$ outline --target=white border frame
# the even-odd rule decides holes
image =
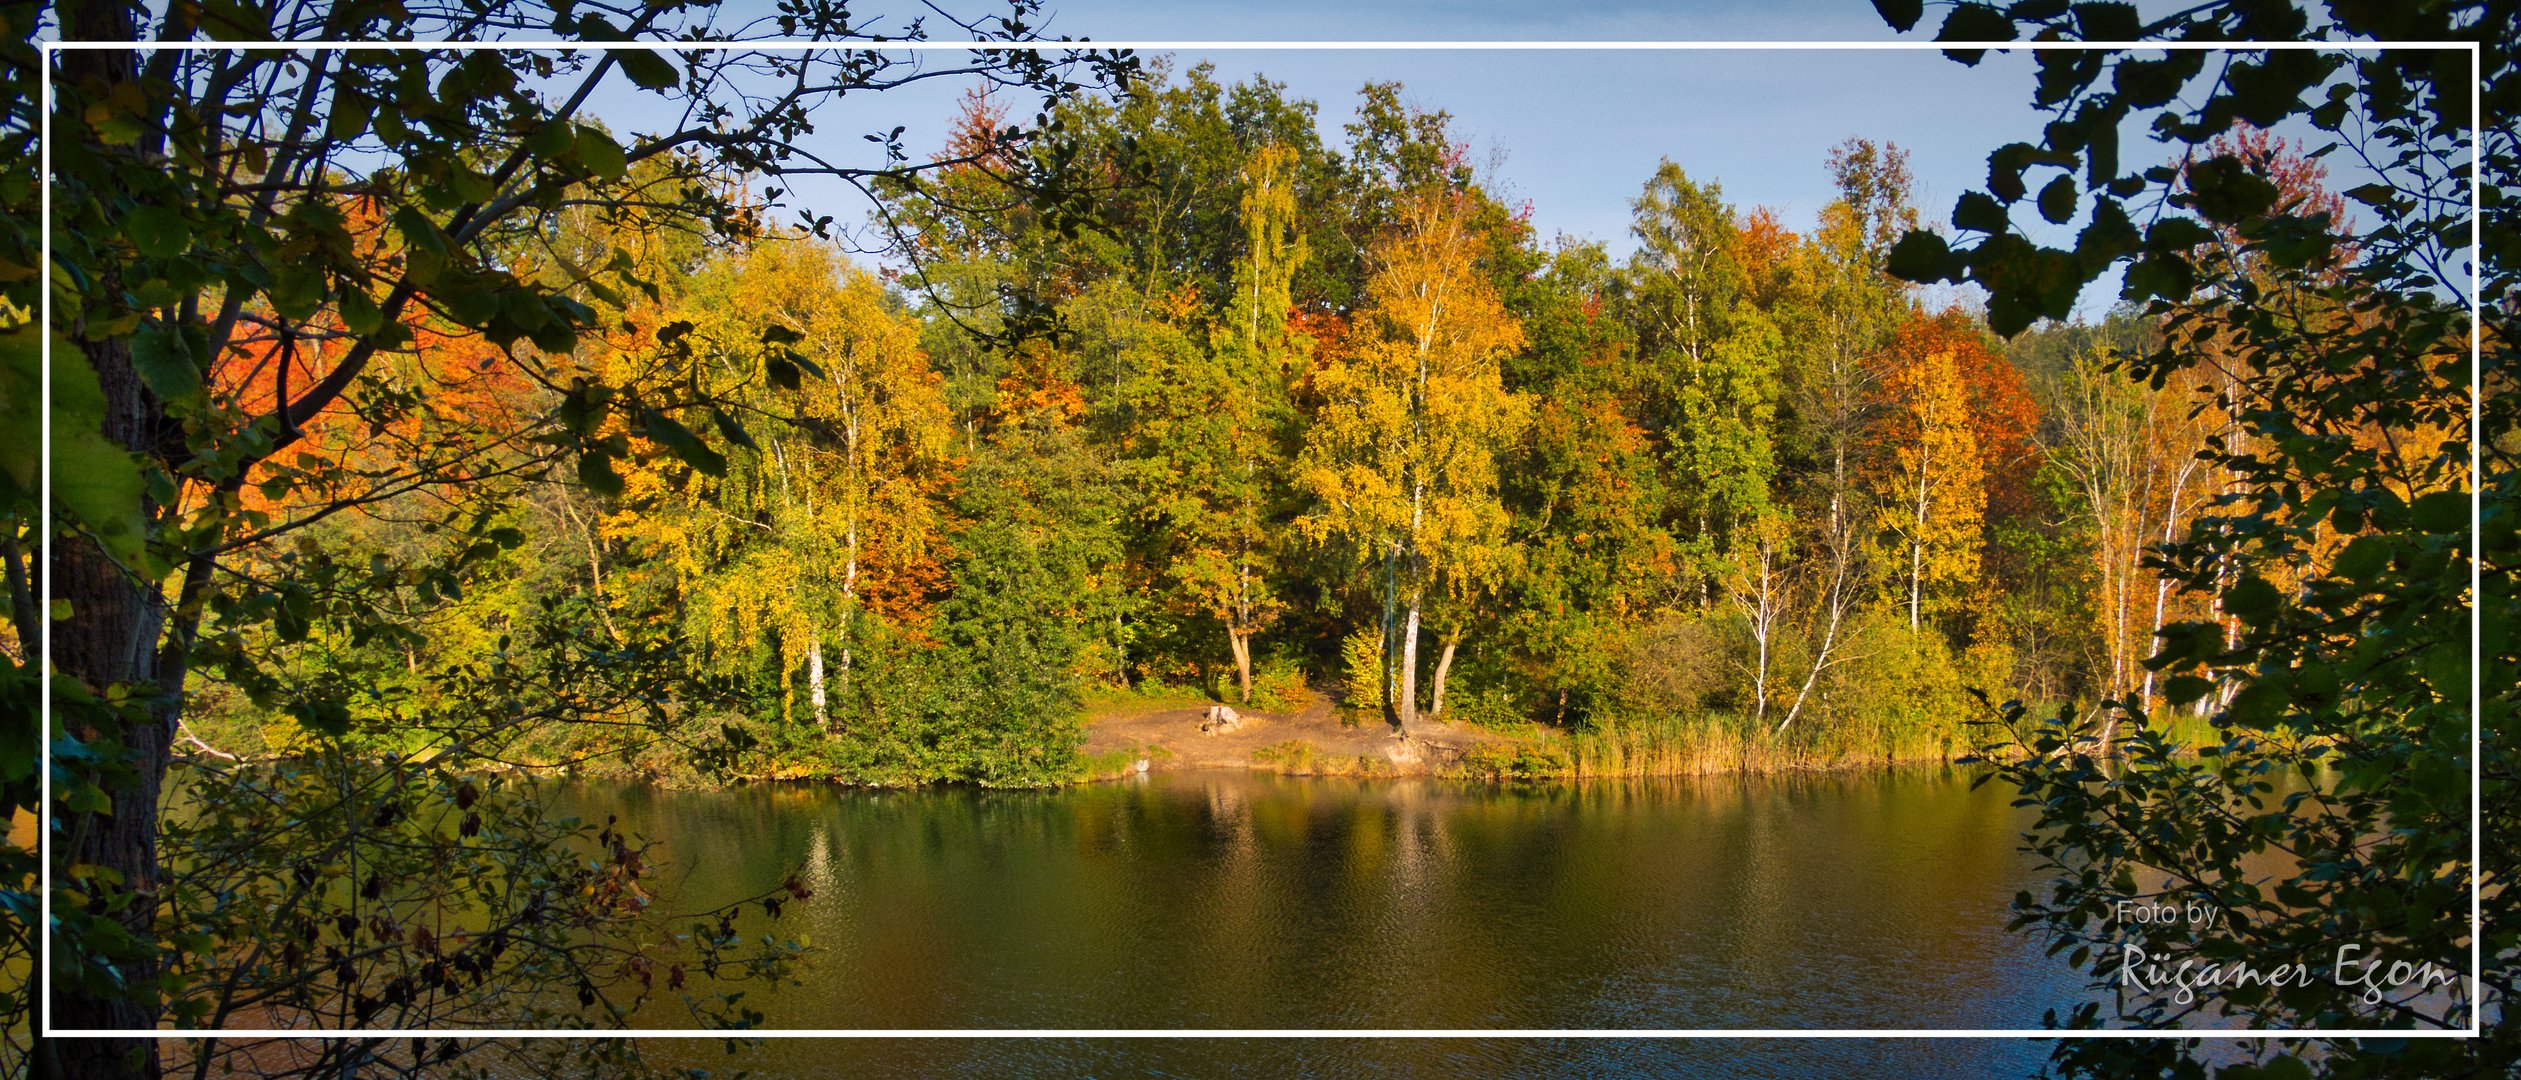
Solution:
[[[44,930],[30,985],[39,996],[35,1034],[42,1038],[91,1037],[310,1039],[447,1036],[483,1039],[641,1037],[793,1039],[797,1038],[1178,1038],[1935,1039],[2206,1039],[2482,1038],[2482,825],[2481,538],[2482,310],[2482,143],[2481,44],[2473,41],[2325,42],[1744,41],[1320,41],[1140,40],[999,43],[975,41],[829,42],[566,42],[545,40],[478,42],[39,42],[39,170],[44,290],[40,297],[42,374],[39,610],[43,612],[43,699],[40,709],[39,911]],[[70,51],[232,51],[245,49],[288,51],[745,51],[749,52],[880,51],[913,52],[1123,50],[1150,53],[1277,51],[1925,51],[1961,50],[2373,52],[2394,49],[2465,52],[2470,56],[2470,301],[2471,669],[2470,970],[2465,974],[2472,1022],[2464,1029],[1460,1029],[477,1029],[52,1029],[50,1006],[51,880],[50,876],[52,575],[51,379],[52,341],[51,131],[54,55]]]

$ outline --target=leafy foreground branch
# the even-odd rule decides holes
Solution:
[[[2040,141],[1996,150],[1988,190],[1962,196],[1952,220],[1982,238],[1963,247],[1914,233],[1893,252],[1894,269],[1919,280],[1973,280],[1991,290],[1990,321],[2008,332],[2071,301],[2078,286],[2113,264],[2162,330],[2158,344],[2121,360],[2127,379],[2192,387],[2200,403],[2232,418],[2198,457],[2228,480],[2190,524],[2148,556],[2172,588],[2214,598],[2218,619],[2166,624],[2147,663],[2173,701],[2210,700],[2216,739],[2193,760],[2173,753],[2138,699],[2037,722],[2013,702],[1991,723],[1982,756],[2039,816],[2027,842],[2055,880],[2016,899],[2017,921],[2116,997],[2051,1019],[2060,1026],[2460,1029],[2483,1019],[2484,1040],[2276,1039],[2216,1054],[2197,1041],[2063,1041],[2052,1064],[2063,1075],[2259,1076],[2505,1076],[2521,1065],[2509,1030],[2521,899],[2513,890],[2515,698],[2516,453],[2521,431],[2509,368],[2521,160],[2510,120],[2521,90],[2511,51],[2521,19],[2512,3],[2331,4],[2324,16],[2332,37],[2485,42],[2479,83],[2464,53],[2169,52],[2157,58],[2097,52],[2040,52],[2038,105],[2056,117]],[[1940,32],[1946,41],[2057,38],[2223,41],[2298,37],[2311,23],[2290,5],[2235,0],[2142,22],[2127,4],[1955,5]],[[2343,233],[2344,201],[2309,198],[2232,126],[2294,121],[2317,131],[2309,156],[2352,157],[2377,178],[2344,193],[2373,224]],[[2118,125],[2143,116],[2187,152],[2174,164],[2123,174],[2116,155]],[[2036,185],[2039,213],[2060,225],[2087,212],[2072,249],[2043,249],[2012,229],[2007,210]],[[2217,919],[2128,919],[2131,905],[2221,913]],[[2470,247],[2469,183],[2483,186],[2482,249]],[[1900,30],[1917,22],[1919,4],[1879,4]],[[2483,95],[2486,131],[2469,130],[2471,95]],[[2202,988],[2162,978],[2188,961]],[[2299,982],[2263,979],[2300,964]]]
[[[829,47],[778,51],[89,50],[58,53],[51,76],[52,264],[40,267],[32,229],[35,53],[11,45],[6,280],[10,437],[36,431],[36,333],[50,334],[54,537],[34,537],[33,440],[10,443],[8,572],[14,649],[49,639],[53,717],[51,1020],[62,1028],[146,1030],[176,1019],[339,1025],[463,1020],[618,1026],[682,964],[772,972],[788,953],[775,943],[738,948],[731,923],[677,938],[643,928],[645,849],[630,839],[542,822],[522,789],[470,789],[467,771],[552,721],[665,731],[655,681],[673,642],[587,639],[601,623],[581,606],[526,604],[481,624],[480,650],[423,678],[451,697],[417,705],[393,685],[311,676],[306,657],[330,649],[415,647],[431,604],[460,596],[488,559],[523,542],[497,515],[561,461],[599,485],[635,435],[704,465],[720,459],[677,418],[709,408],[668,374],[612,383],[593,363],[626,291],[641,291],[630,253],[553,247],[563,219],[597,217],[687,238],[752,236],[775,201],[725,182],[728,175],[910,185],[950,162],[909,160],[895,128],[854,159],[804,145],[830,101],[951,77],[1057,102],[1128,78],[1132,60],[1087,49],[995,50],[990,43],[1035,41],[1031,2],[952,29],[980,43],[962,54],[880,52],[862,46],[927,37],[925,20],[873,21],[821,2],[740,24],[708,3],[420,5],[295,1],[269,5],[68,4],[53,14],[7,9],[12,43],[49,31],[72,41],[558,40],[568,42],[806,39]],[[212,746],[188,723],[208,679],[262,711],[291,718],[321,750],[289,767],[171,771],[177,746]],[[136,1038],[48,1041],[35,1072],[94,1077],[161,1075],[158,1044]],[[418,541],[328,552],[319,532],[412,522]],[[26,591],[38,538],[52,540],[52,609],[40,612]],[[613,130],[589,110],[610,94],[639,101],[640,130]],[[1046,173],[1000,173],[997,182],[1057,207],[1060,184]],[[376,1048],[336,1043],[310,1065],[352,1072]],[[1010,123],[974,150],[1004,154],[1042,133]],[[49,288],[53,325],[32,327],[36,288]]]

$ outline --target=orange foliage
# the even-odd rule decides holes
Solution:
[[[369,485],[362,474],[389,475],[455,447],[480,445],[514,432],[527,422],[536,387],[479,334],[450,332],[416,303],[405,307],[399,321],[410,333],[410,345],[373,356],[351,390],[301,426],[301,438],[285,451],[253,467],[239,496],[239,508],[277,517],[362,494]],[[337,367],[355,341],[336,311],[326,309],[315,318],[289,327],[294,342],[284,351],[275,332],[243,333],[211,363],[205,380],[212,402],[245,418],[274,414],[286,398],[296,400]],[[346,199],[339,208],[363,256],[384,259],[384,228],[371,199]],[[447,482],[463,482],[461,471],[448,475]]]
[[[1938,315],[1913,313],[1898,327],[1881,361],[1886,370],[1904,370],[1939,352],[1951,352],[1962,385],[1988,491],[1987,518],[1992,521],[2029,515],[2033,509],[2029,482],[2039,463],[2039,449],[2032,438],[2040,421],[2040,411],[2015,365],[1989,348],[1979,322],[1957,306]],[[1884,387],[1899,385],[1897,379],[1883,379]]]
[[[1042,414],[1055,423],[1073,423],[1085,413],[1083,390],[1065,375],[1063,359],[1040,341],[1026,341],[1018,347],[1012,359],[1010,372],[999,380],[995,408],[1000,417],[1010,420]]]
[[[1795,263],[1802,240],[1799,235],[1784,227],[1770,208],[1756,207],[1746,215],[1735,238],[1735,253],[1741,264],[1755,301],[1765,305],[1774,304],[1779,286]]]

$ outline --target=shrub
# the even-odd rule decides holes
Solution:
[[[1720,705],[1727,692],[1728,651],[1720,633],[1706,618],[1669,615],[1628,635],[1620,647],[1619,670],[1612,706],[1615,711],[1636,716],[1689,716]]]
[[[1480,744],[1469,749],[1451,766],[1450,773],[1460,778],[1498,782],[1541,780],[1572,775],[1575,771],[1575,762],[1565,747],[1553,741]]]
[[[1464,687],[1443,719],[1489,729],[1506,729],[1526,726],[1529,722],[1529,712],[1515,693],[1501,684],[1474,688]]]
[[[1371,630],[1359,630],[1347,636],[1342,645],[1342,657],[1345,670],[1344,686],[1347,708],[1361,712],[1380,712],[1386,705],[1385,683],[1383,669],[1384,642],[1379,633]]]
[[[1310,704],[1312,697],[1303,668],[1292,658],[1274,657],[1259,664],[1256,669],[1250,707],[1256,711],[1282,713],[1300,712]]]
[[[1868,755],[1888,760],[1925,757],[1968,742],[1966,723],[1976,714],[1977,704],[1967,693],[1964,679],[1940,633],[1910,630],[1902,619],[1883,614],[1860,624],[1850,644],[1852,659],[1833,673],[1822,728],[1840,742],[1864,746]]]

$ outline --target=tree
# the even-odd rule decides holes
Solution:
[[[1735,316],[1757,312],[1739,301],[1744,281],[1735,211],[1723,201],[1721,185],[1695,182],[1669,160],[1662,162],[1633,205],[1632,231],[1640,245],[1631,262],[1640,347],[1658,378],[1651,415],[1672,459],[1680,535],[1688,536],[1695,572],[1691,583],[1701,602],[1708,600],[1729,522],[1765,502],[1767,483],[1766,383],[1760,370],[1773,368],[1780,344],[1766,324],[1742,327],[1742,341],[1735,341]],[[1745,391],[1753,395],[1744,401],[1732,396]]]
[[[857,656],[857,625],[869,610],[916,613],[936,583],[940,492],[946,479],[951,426],[938,383],[918,345],[919,330],[871,274],[846,266],[829,247],[801,237],[772,237],[702,273],[681,302],[696,358],[750,422],[742,427],[751,446],[730,447],[721,476],[697,475],[660,461],[673,476],[644,499],[632,498],[606,524],[607,534],[628,535],[662,524],[670,550],[651,557],[680,576],[692,644],[721,658],[750,655],[758,642],[774,642],[783,690],[801,667],[815,725],[834,726],[826,655],[837,659],[838,694],[844,694]],[[650,521],[660,513],[680,519],[672,523]]]
[[[221,576],[221,558],[240,539],[233,496],[318,417],[375,384],[381,358],[415,345],[404,316],[420,309],[455,332],[481,335],[558,403],[551,454],[576,453],[589,484],[610,487],[618,454],[608,417],[699,464],[710,452],[670,415],[687,403],[672,394],[574,383],[564,358],[595,328],[582,291],[608,287],[589,270],[566,289],[519,275],[499,257],[504,245],[572,203],[618,206],[644,202],[624,181],[631,166],[654,161],[688,184],[663,209],[682,222],[739,232],[755,211],[703,180],[721,168],[767,176],[820,172],[856,181],[928,169],[895,158],[859,167],[799,153],[817,105],[834,96],[958,73],[1066,95],[1080,63],[1093,81],[1124,74],[1124,61],[1087,53],[975,52],[968,64],[916,67],[903,55],[841,50],[778,53],[197,51],[62,52],[54,83],[56,377],[65,427],[96,431],[119,452],[80,456],[66,473],[52,581],[72,613],[54,627],[69,774],[57,789],[59,910],[76,913],[57,934],[55,1022],[81,1028],[151,1028],[163,1002],[157,829],[169,748],[207,617],[294,621],[295,586],[266,591]],[[510,26],[571,40],[667,41],[707,31],[706,14],[666,5],[620,13],[507,6],[458,12],[355,2],[252,10],[175,5],[144,34],[139,9],[118,3],[64,9],[63,37],[73,40],[343,38],[414,40],[505,34]],[[319,379],[296,385],[277,364],[273,409],[254,415],[205,407],[202,372],[250,335],[276,335],[283,352],[329,338],[338,324],[340,351]],[[584,110],[600,89],[624,81],[690,122],[625,140],[591,122]],[[54,1047],[56,1071],[77,1076],[154,1075],[150,1042],[84,1041]],[[822,10],[789,17],[795,34],[838,43],[906,33]],[[384,242],[360,235],[338,207],[341,198],[371,200]],[[1028,6],[1001,22],[963,27],[984,38],[1030,38]],[[322,702],[307,715],[317,731],[342,731],[343,713]]]
[[[1978,442],[1970,421],[1955,349],[1938,347],[1918,355],[1896,357],[1881,381],[1885,395],[1892,402],[1881,429],[1890,452],[1877,482],[1884,531],[1896,539],[1897,560],[1905,567],[1907,621],[1912,632],[1923,627],[1930,603],[1940,612],[1954,599],[1952,591],[1977,583],[1986,499],[1985,478]]]
[[[36,139],[40,123],[39,56],[33,40],[43,9],[38,3],[0,3],[0,88],[6,91],[0,114],[0,244],[0,592],[6,595],[6,628],[0,631],[0,794],[11,820],[43,814],[37,771],[42,668],[34,654],[42,629],[28,553],[40,547],[40,464],[44,450],[37,437],[43,429],[40,300],[40,239],[32,226],[40,215]],[[30,973],[0,994],[0,1072],[32,1073],[33,973],[36,969],[37,850],[0,836],[0,970]],[[66,455],[111,448],[79,426],[58,428],[56,452]]]
[[[1967,450],[1949,446],[1943,463],[1961,468],[1972,491],[1949,486],[1944,505],[1959,512],[1945,543],[1966,568],[1947,580],[1967,587],[1964,595],[1949,597],[1942,607],[1955,615],[1975,612],[1996,588],[1985,563],[1995,523],[2030,513],[2029,475],[2036,469],[2036,447],[2031,438],[2040,416],[2019,372],[2005,357],[1988,347],[1983,330],[1963,311],[1952,309],[1935,316],[1913,311],[1893,329],[1872,381],[1873,401],[1869,403],[1879,441],[1898,461],[1875,460],[1877,470],[1887,464],[1907,479],[1919,479],[1912,467],[1932,455],[1925,446],[1911,443],[1931,429],[1919,414],[1921,389],[1931,384],[1953,396],[1958,411],[1937,420],[1960,430],[1944,433],[1947,440],[1966,435]],[[1904,516],[1903,536],[1940,527],[1917,523],[1918,490],[1903,485],[1887,502],[1909,504],[1893,516]],[[1901,559],[1909,563],[1912,626],[1921,615],[1920,548],[1909,542]]]
[[[2154,671],[2142,665],[2160,628],[2172,580],[2146,565],[2155,545],[2173,540],[2209,498],[2199,454],[2207,428],[2185,392],[2133,383],[2121,376],[2107,355],[2088,355],[2077,360],[2061,384],[2055,410],[2057,441],[2051,458],[2075,486],[2077,518],[2088,533],[2095,588],[2094,622],[2104,649],[2099,697],[2149,707]],[[2153,592],[2152,615],[2148,623],[2144,593]],[[2105,744],[2115,734],[2105,729]]]
[[[1859,471],[1865,459],[1864,440],[1882,400],[1876,389],[1879,355],[1914,302],[1909,288],[1884,273],[1887,238],[1917,223],[1905,150],[1854,138],[1833,149],[1827,161],[1840,196],[1823,208],[1816,230],[1800,243],[1791,262],[1775,266],[1759,279],[1758,289],[1777,295],[1770,310],[1788,342],[1784,410],[1793,418],[1781,443],[1788,470],[1797,475],[1792,496],[1815,534],[1804,547],[1818,574],[1809,631],[1812,658],[1779,730],[1798,719],[1831,668],[1847,662],[1846,631],[1873,579],[1867,537],[1875,518]]]
[[[2068,715],[2035,724],[2012,704],[1988,744],[1999,775],[2040,811],[2029,840],[2054,880],[2017,901],[2017,916],[2106,987],[2126,946],[2215,962],[2299,956],[2313,969],[2307,984],[2179,1002],[2142,996],[2127,1006],[2134,1023],[2167,1027],[2200,1010],[2272,1028],[2488,1027],[2477,1040],[2279,1039],[2223,1073],[2470,1076],[2512,1071],[2511,1012],[2516,896],[2484,885],[2513,873],[2514,593],[2514,400],[2509,384],[2517,154],[2507,125],[2480,132],[2486,155],[2471,160],[2467,120],[2479,94],[2499,118],[2521,90],[2509,46],[2521,36],[2521,10],[2500,2],[2381,6],[2332,5],[2324,32],[2343,38],[2482,41],[2476,73],[2452,54],[2422,52],[2042,52],[2036,104],[2055,115],[2040,140],[1996,149],[1987,190],[1961,196],[1953,221],[1981,238],[1963,247],[1913,232],[1894,249],[1893,266],[1914,279],[1980,282],[1997,332],[2015,334],[2039,315],[2062,317],[2086,281],[2124,262],[2126,299],[2146,304],[2161,337],[2124,372],[2155,387],[2193,378],[2208,357],[2236,360],[2198,396],[2232,413],[2245,439],[2208,442],[2208,463],[2233,479],[2188,529],[2150,556],[2189,595],[2217,595],[2239,630],[2203,620],[2166,624],[2151,659],[2173,703],[2202,699],[2226,682],[2240,687],[2211,714],[2217,737],[2197,759],[2179,756],[2136,702],[2117,702],[2104,721]],[[1957,4],[1942,29],[1945,39],[2290,40],[2310,30],[2308,13],[2277,2],[2216,2],[2146,21],[2126,4],[2078,3],[2037,10]],[[2250,153],[2199,153],[2183,168],[2123,169],[2117,135],[2142,113],[2176,147],[2203,148],[2235,127],[2306,120],[2321,145],[2368,164],[2376,179],[2347,193],[2381,218],[2344,243],[2328,209],[2283,197],[2282,175]],[[2062,1041],[2054,1067],[2073,1075],[2205,1074],[2195,1041]],[[2334,984],[2339,942],[2471,977],[2419,998],[2405,984],[2368,999]],[[2137,893],[2214,904],[2228,914],[2212,935],[2173,925],[2112,933],[2088,913]],[[2051,170],[2036,205],[2054,223],[2090,205],[2073,249],[2044,248],[2011,229],[2007,207],[2028,195],[2032,169]],[[2469,234],[2465,182],[2474,178],[2488,216]],[[2085,1006],[2057,1019],[2074,1027],[2122,1022]],[[2198,259],[2220,229],[2242,258]],[[1920,14],[1914,3],[1881,5],[1902,30]],[[2122,748],[2103,745],[2119,721],[2134,729]],[[2129,204],[2159,207],[2139,229]],[[2490,473],[2470,472],[2470,436]],[[2280,851],[2282,871],[2246,870]],[[2475,896],[2483,924],[2459,917]],[[2472,388],[2484,428],[2470,429]],[[2275,776],[2299,778],[2271,799]]]
[[[1150,363],[1123,394],[1133,417],[1137,466],[1174,588],[1198,613],[1223,625],[1242,701],[1250,701],[1253,687],[1253,639],[1282,607],[1275,580],[1276,530],[1285,501],[1285,443],[1293,424],[1287,388],[1299,361],[1287,334],[1290,282],[1307,257],[1306,244],[1294,230],[1297,206],[1292,187],[1293,150],[1272,144],[1252,152],[1244,171],[1243,213],[1246,254],[1237,267],[1231,305],[1203,351],[1175,330],[1168,345],[1148,349]]]
[[[1297,463],[1297,484],[1315,505],[1298,523],[1311,539],[1341,545],[1359,567],[1380,571],[1386,598],[1386,652],[1393,716],[1405,734],[1416,725],[1418,642],[1421,619],[1431,588],[1489,578],[1501,565],[1506,514],[1497,494],[1497,459],[1527,423],[1528,404],[1503,386],[1498,361],[1523,343],[1523,334],[1477,267],[1480,239],[1472,230],[1470,193],[1428,188],[1405,205],[1393,232],[1379,243],[1353,351],[1314,370],[1314,388],[1323,400]]]
[[[1504,628],[1524,676],[1545,697],[1547,717],[1555,723],[1582,724],[1614,687],[1619,640],[1630,624],[1659,608],[1680,572],[1680,558],[1669,530],[1668,463],[1647,423],[1648,390],[1656,378],[1637,348],[1635,329],[1618,312],[1626,278],[1597,244],[1562,246],[1536,274],[1518,275],[1503,288],[1511,308],[1521,313],[1530,345],[1505,361],[1507,386],[1532,400],[1533,421],[1501,480],[1519,559],[1506,588]]]

